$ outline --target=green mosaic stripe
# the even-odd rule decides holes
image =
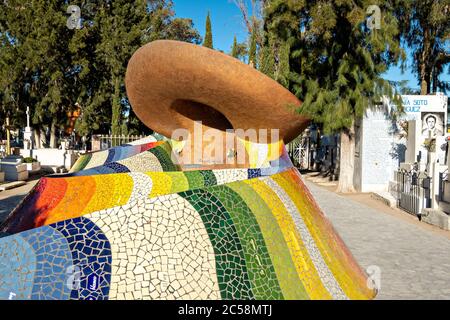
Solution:
[[[288,300],[299,300],[310,299],[298,275],[288,247],[287,246],[281,230],[271,211],[265,203],[255,191],[248,185],[242,182],[235,182],[226,185],[231,189],[237,193],[245,202],[254,215],[261,231],[274,268],[283,294],[284,298]]]
[[[241,197],[231,189],[224,185],[208,188],[208,191],[217,197],[222,203],[230,215],[233,221],[240,239],[245,256],[249,277],[252,284],[252,290],[257,300],[277,300],[284,299],[278,282],[277,277],[268,252],[266,246],[264,239],[255,217]]]
[[[88,164],[92,157],[92,154],[85,154],[80,157],[70,171],[71,172],[77,172],[83,170]]]
[[[163,170],[164,171],[178,171],[177,167],[175,165],[172,161],[172,160],[165,150],[159,146],[158,147],[147,150],[150,152],[154,154],[158,159],[160,163]]]
[[[204,187],[204,180],[203,176],[198,172],[200,171],[186,171],[184,173],[188,181],[189,185],[189,189],[196,189]]]
[[[204,182],[205,187],[217,185],[217,180],[212,170],[201,170],[200,173],[203,176]]]
[[[167,155],[167,157],[172,165],[174,166],[174,171],[181,171],[181,167],[173,162],[172,158],[173,150],[171,144],[167,142],[166,142],[159,146]]]
[[[178,193],[184,191],[189,190],[189,182],[185,174],[185,172],[167,172],[165,173],[169,175],[172,182],[171,187],[171,193]]]
[[[179,195],[188,201],[197,211],[200,215],[207,231],[215,252],[217,276],[222,299],[254,299],[250,281],[245,261],[245,257],[239,237],[229,214],[219,199],[212,194],[203,189],[198,189],[179,193]]]

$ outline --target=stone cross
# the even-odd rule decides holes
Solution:
[[[27,117],[27,127],[30,127],[30,110],[28,106],[27,107],[26,113]]]

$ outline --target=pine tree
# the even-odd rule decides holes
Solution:
[[[269,0],[265,8],[264,27],[266,38],[276,40],[275,55],[277,78],[303,101],[300,112],[323,126],[325,133],[339,132],[341,136],[340,159],[340,170],[338,192],[350,192],[354,190],[353,183],[355,136],[354,127],[355,121],[361,118],[372,100],[383,94],[394,95],[390,86],[381,76],[391,64],[398,61],[402,53],[399,43],[399,29],[389,1],[377,1],[383,15],[381,29],[370,30],[366,24],[366,8],[372,1],[355,1],[351,0],[331,1],[293,1]],[[284,63],[287,57],[289,69]]]
[[[445,66],[450,63],[450,50],[448,47],[448,42],[450,38],[450,1],[414,0],[403,2],[396,7],[396,15],[399,20],[403,38],[411,49],[416,73],[418,78],[421,90],[421,94],[428,94],[432,91],[435,92],[439,88],[445,90],[450,89],[450,84],[439,81],[439,76],[444,70]]]
[[[208,48],[213,49],[213,41],[212,30],[211,25],[210,14],[209,11],[206,20],[206,28],[205,37],[204,41],[203,46]]]
[[[56,133],[66,125],[67,112],[80,107],[81,114],[76,123],[77,134],[85,135],[98,131],[104,133],[110,130],[115,134],[119,134],[126,123],[128,132],[139,133],[149,131],[136,117],[132,111],[125,93],[124,78],[127,62],[136,49],[147,42],[159,39],[170,39],[200,43],[201,39],[197,30],[195,30],[191,19],[175,18],[171,2],[163,0],[113,1],[71,1],[71,4],[81,6],[82,29],[68,30],[66,23],[69,16],[66,12],[68,6],[67,1],[57,0],[51,2],[40,0],[25,3],[19,0],[9,0],[1,4],[0,15],[0,114],[2,122],[6,115],[10,115],[12,124],[20,127],[24,127],[26,106],[31,108],[33,125],[36,136],[40,136],[46,128],[50,128],[52,133],[51,144],[56,145]]]
[[[51,2],[40,0],[24,3],[23,1],[11,0],[2,4],[0,22],[0,33],[3,38],[0,55],[2,60],[0,64],[4,65],[11,58],[7,52],[15,52],[14,60],[3,76],[7,77],[0,82],[4,86],[1,91],[6,90],[4,103],[12,102],[15,108],[9,110],[10,114],[21,117],[20,123],[24,124],[25,118],[24,114],[27,106],[31,107],[32,117],[32,122],[37,125],[36,131],[40,131],[46,125],[50,130],[50,147],[56,147],[56,136],[59,129],[63,128],[67,118],[67,113],[73,105],[74,71],[69,46],[72,34],[66,26],[66,1],[55,1]],[[8,76],[13,76],[15,83],[8,83]]]

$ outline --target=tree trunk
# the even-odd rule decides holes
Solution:
[[[338,185],[337,192],[348,193],[355,192],[354,184],[353,180],[354,176],[354,163],[355,141],[354,124],[349,130],[343,131],[340,136],[340,157],[339,168],[340,168]]]
[[[36,128],[33,130],[34,140],[34,149],[38,149],[42,148],[40,138],[40,128]]]
[[[49,147],[52,148],[57,148],[57,144],[56,129],[56,120],[52,120],[51,126],[50,129],[50,142]]]
[[[420,75],[421,91],[421,95],[425,95],[429,94],[430,90],[431,74],[432,67],[430,64],[429,58],[430,58],[432,49],[431,42],[430,30],[425,28],[424,32],[423,43],[423,47],[419,61],[420,65]]]
[[[39,133],[39,137],[41,148],[45,148],[47,144],[47,142],[45,130],[46,129],[42,128],[41,129]]]

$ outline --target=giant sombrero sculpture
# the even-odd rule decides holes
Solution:
[[[189,44],[171,41],[155,41],[139,49],[130,60],[126,78],[127,92],[134,110],[144,123],[168,137],[159,140],[152,137],[113,149],[83,155],[68,175],[44,177],[0,227],[6,236],[0,239],[0,298],[5,299],[366,299],[374,297],[375,292],[367,287],[367,278],[319,208],[286,155],[284,144],[300,132],[307,120],[296,115],[292,109],[300,104],[296,98],[275,82],[236,60],[218,52]],[[205,146],[194,144],[195,120],[203,121],[202,128],[211,129],[216,138],[225,135],[225,129],[280,129],[278,138],[270,133],[267,143],[261,143],[260,134],[248,137],[232,136],[232,140],[244,146],[246,160],[242,164],[226,152],[211,160],[190,158],[193,163],[178,160],[186,152],[205,151]],[[172,135],[181,127],[190,134],[182,139]],[[212,145],[221,150],[222,141]]]

